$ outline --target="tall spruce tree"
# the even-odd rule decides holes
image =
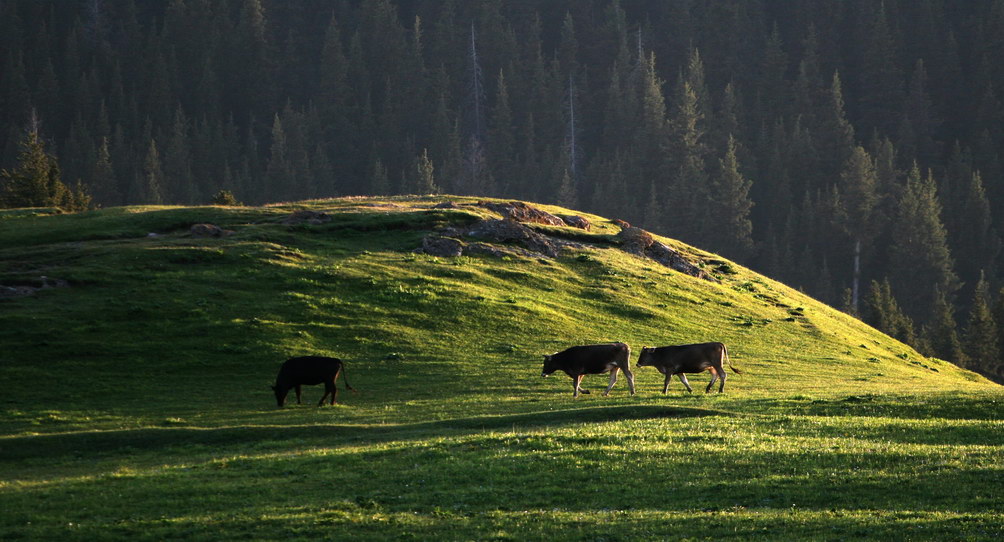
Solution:
[[[954,263],[947,241],[947,235],[940,218],[941,208],[933,175],[922,178],[916,163],[908,175],[906,187],[900,200],[897,215],[893,218],[890,235],[889,271],[893,287],[898,291],[913,291],[913,295],[902,298],[904,309],[912,318],[921,318],[931,313],[934,304],[933,290],[918,290],[913,285],[922,284],[938,288],[947,296],[953,296],[960,286],[960,282],[954,270]]]
[[[748,257],[753,249],[752,224],[749,217],[753,203],[749,197],[752,182],[741,174],[737,154],[735,139],[730,137],[727,144],[725,156],[718,161],[718,167],[712,185],[714,195],[711,199],[712,204],[709,210],[712,215],[709,230],[709,239],[712,248],[731,258],[742,261]]]
[[[968,358],[962,347],[955,318],[953,307],[940,289],[935,288],[933,311],[929,325],[925,327],[925,338],[932,350],[931,355],[933,355],[961,366],[966,366]]]
[[[97,203],[101,205],[117,205],[121,203],[121,198],[114,168],[111,161],[108,138],[104,136],[98,150],[98,155],[91,178],[91,189]]]
[[[873,280],[865,300],[864,315],[864,320],[877,329],[907,344],[914,344],[916,340],[913,322],[911,318],[901,310],[888,279],[884,279],[881,283]]]
[[[862,147],[856,146],[844,166],[840,179],[841,202],[844,206],[843,216],[847,219],[842,226],[848,234],[853,245],[853,264],[847,267],[853,268],[852,287],[852,304],[857,305],[858,301],[862,259],[862,251],[870,251],[872,241],[879,232],[878,218],[875,212],[878,202],[877,186],[878,182],[874,164],[867,152]]]
[[[58,207],[73,211],[81,209],[77,200],[84,196],[78,187],[79,196],[75,194],[63,183],[59,166],[56,158],[47,152],[37,129],[37,122],[33,122],[20,144],[21,149],[18,156],[18,166],[12,170],[0,170],[0,203],[4,207]]]
[[[975,284],[979,274],[984,273],[991,277],[997,276],[997,264],[1001,251],[1002,242],[993,222],[990,203],[987,197],[980,171],[972,172],[964,193],[958,195],[957,206],[960,216],[953,217],[959,229],[949,234],[953,242],[954,253],[958,255],[958,273],[963,282]]]
[[[1004,348],[1004,288],[1001,288],[997,293],[993,302],[992,309],[992,315],[997,326],[998,332],[997,343],[999,348]],[[996,378],[999,383],[1004,377],[1004,360],[998,359],[996,365],[992,368],[991,372]]]
[[[855,129],[846,116],[842,82],[839,73],[834,72],[827,97],[825,107],[821,113],[820,126],[817,145],[821,159],[821,171],[823,178],[837,179],[841,169],[849,158],[854,149]]]
[[[417,194],[433,194],[439,192],[439,187],[435,184],[434,166],[428,155],[427,149],[423,149],[421,155],[417,158],[415,167],[417,171],[415,190]]]
[[[134,197],[135,201],[147,204],[162,204],[164,201],[164,176],[159,152],[155,140],[151,137],[143,163],[142,175],[139,179],[138,192]]]
[[[708,223],[703,217],[702,211],[709,197],[708,178],[704,156],[704,131],[703,122],[704,114],[700,109],[698,95],[688,82],[683,82],[678,88],[676,96],[676,106],[670,120],[671,139],[672,143],[669,154],[671,160],[670,179],[667,202],[675,211],[669,214],[667,228],[668,233],[692,243],[699,243],[704,240],[707,233]]]
[[[1000,349],[997,324],[990,309],[989,286],[982,272],[975,288],[965,335],[965,344],[969,367],[982,372],[993,372],[999,363]]]

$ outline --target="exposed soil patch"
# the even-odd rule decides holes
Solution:
[[[590,222],[579,215],[555,215],[518,201],[503,203],[481,201],[476,204],[501,214],[505,218],[482,220],[469,227],[455,226],[443,229],[423,239],[423,246],[415,251],[437,256],[453,257],[465,254],[485,254],[497,257],[512,255],[557,257],[564,248],[581,248],[587,245],[557,238],[545,229],[542,233],[525,224],[540,224],[550,226],[569,226],[587,231],[591,228]],[[620,248],[627,252],[650,259],[679,272],[703,279],[715,281],[715,279],[679,252],[658,241],[648,232],[640,228],[630,226],[627,222],[615,220],[623,228],[616,238]],[[436,205],[440,208],[456,208],[454,202],[444,202]],[[465,238],[478,239],[477,243],[465,244]],[[496,247],[497,244],[510,245],[504,248]]]
[[[556,215],[568,226],[585,230],[586,231],[590,231],[591,227],[591,223],[583,217],[576,215]]]
[[[464,244],[458,240],[450,237],[428,236],[423,239],[421,251],[430,255],[442,257],[456,257],[462,255],[464,250]]]
[[[195,224],[190,227],[190,236],[197,238],[207,238],[211,237],[216,238],[226,237],[232,234],[233,231],[224,229],[218,226],[211,224],[204,223],[202,224]]]
[[[650,233],[640,228],[630,226],[623,229],[617,236],[621,243],[621,248],[627,252],[652,259],[669,268],[696,277],[709,280],[715,280],[700,268],[689,261],[683,255],[662,243],[656,241]]]
[[[506,203],[499,203],[484,201],[479,201],[478,205],[499,213],[505,219],[509,219],[517,222],[539,224],[554,226],[567,226],[582,229],[589,231],[591,225],[589,221],[583,217],[576,215],[555,215],[519,201],[513,201]]]
[[[466,233],[468,236],[486,240],[490,242],[511,243],[517,243],[534,252],[540,253],[550,257],[557,257],[564,243],[534,231],[514,220],[509,219],[497,220],[490,219],[479,222]]]

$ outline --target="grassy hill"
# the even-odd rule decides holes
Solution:
[[[588,214],[591,230],[533,224],[533,231],[566,247],[554,258],[508,244],[491,243],[507,254],[440,257],[414,252],[432,232],[483,243],[463,234],[499,214],[468,197],[348,198],[259,207],[131,207],[53,216],[44,211],[0,213],[0,384],[0,539],[389,539],[684,539],[688,538],[837,539],[845,538],[990,539],[1002,533],[1001,388],[970,372],[930,358],[794,290],[719,257],[668,239],[658,239],[704,271],[708,278],[694,277],[622,249],[617,224]],[[630,397],[623,377],[608,398],[597,393],[572,399],[571,380],[560,374],[541,380],[542,355],[573,345],[618,340],[631,345],[633,363],[641,346],[722,340],[743,376],[730,375],[725,395],[686,394],[677,380],[661,395],[662,376],[650,368],[636,370],[638,394]],[[338,407],[314,408],[321,389],[304,389],[304,405],[277,409],[269,387],[282,360],[309,352],[342,357],[356,394],[340,392]],[[328,213],[325,223],[286,224],[292,212],[304,209]],[[208,222],[233,232],[225,237],[195,238],[189,227]],[[592,376],[583,387],[600,392],[607,377]],[[690,379],[699,392],[707,374]],[[558,215],[573,211],[539,205]]]

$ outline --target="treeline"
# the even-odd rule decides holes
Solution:
[[[623,219],[732,257],[863,318],[933,354],[1001,377],[997,321],[1004,327],[998,222],[1004,203],[1004,107],[1004,0],[953,2],[942,0],[634,0],[356,0],[172,0],[161,2],[125,0],[0,0],[0,160],[9,189],[31,144],[43,143],[66,187],[80,185],[97,204],[204,203],[224,189],[248,204],[354,194],[448,192],[555,202]],[[78,204],[87,196],[68,189]]]

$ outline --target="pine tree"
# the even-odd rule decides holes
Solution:
[[[900,200],[897,214],[893,219],[890,232],[889,271],[894,287],[900,291],[914,291],[914,295],[903,298],[905,311],[910,315],[918,318],[932,313],[933,302],[932,291],[916,290],[914,285],[923,284],[938,288],[947,296],[952,296],[960,286],[959,280],[954,270],[954,263],[947,242],[947,235],[940,218],[941,206],[936,190],[935,182],[932,175],[922,178],[915,164],[908,176],[906,188]]]
[[[375,195],[384,195],[390,193],[390,182],[388,176],[387,170],[382,161],[378,158],[374,160],[370,178],[371,193]]]
[[[656,229],[663,221],[663,206],[654,183],[650,187],[648,197],[643,208],[642,223],[647,229]]]
[[[238,22],[235,29],[228,35],[232,40],[230,55],[232,61],[229,72],[232,79],[231,88],[236,91],[234,109],[239,118],[247,118],[253,115],[262,115],[271,110],[277,88],[274,77],[275,65],[275,54],[268,22],[262,0],[242,0]]]
[[[318,88],[315,98],[323,128],[323,141],[331,157],[336,160],[332,166],[336,177],[341,178],[348,176],[349,169],[345,161],[335,158],[352,147],[352,131],[347,109],[349,105],[351,93],[347,78],[348,70],[348,61],[344,54],[340,27],[336,17],[332,15],[325,33],[320,59]]]
[[[163,162],[165,191],[171,195],[171,201],[189,204],[203,201],[193,181],[192,162],[190,143],[190,128],[188,120],[180,105],[175,110],[174,121],[164,154]]]
[[[339,185],[338,178],[331,163],[325,148],[322,142],[318,142],[315,147],[311,162],[313,167],[313,172],[314,184],[318,197],[333,197],[339,195]]]
[[[876,172],[871,158],[863,148],[859,146],[854,148],[842,171],[840,189],[846,222],[840,225],[849,235],[852,241],[854,258],[853,265],[852,302],[856,305],[858,300],[862,249],[868,250],[872,241],[878,232],[878,220],[875,211],[878,201]]]
[[[427,149],[423,149],[422,153],[418,158],[416,162],[417,178],[417,183],[415,187],[417,194],[434,194],[439,192],[439,187],[436,185],[434,175],[434,165],[428,157]]]
[[[989,307],[989,286],[982,272],[976,286],[970,310],[965,340],[966,352],[969,359],[969,367],[984,372],[993,372],[999,363],[1000,350],[998,332],[998,328]]]
[[[0,203],[5,208],[20,207],[60,207],[70,211],[78,210],[74,204],[74,196],[71,191],[61,180],[61,172],[56,158],[47,152],[38,132],[36,120],[21,141],[17,167],[12,170],[0,170]]]
[[[113,166],[111,160],[108,138],[104,137],[98,150],[98,155],[91,178],[91,185],[94,197],[99,204],[110,205],[108,206],[121,204],[121,194],[119,193],[118,184]]]
[[[560,180],[556,196],[556,203],[564,208],[575,209],[579,206],[579,200],[572,177],[569,173],[568,169],[564,169]]]
[[[967,362],[967,357],[962,347],[954,314],[954,309],[940,289],[935,288],[933,311],[929,326],[925,327],[927,341],[933,351],[933,355],[961,366],[965,366]]]
[[[839,73],[834,72],[827,99],[827,103],[820,121],[820,130],[818,148],[821,159],[821,173],[824,178],[837,179],[842,168],[854,150],[855,129],[846,117],[842,85]]]
[[[769,121],[782,116],[784,106],[788,103],[788,86],[785,79],[788,68],[788,59],[784,49],[778,26],[776,22],[763,48],[763,55],[760,60],[758,88],[758,110],[764,119]]]
[[[937,127],[937,122],[934,117],[933,106],[927,92],[927,73],[922,59],[917,59],[909,85],[909,91],[904,106],[898,134],[899,147],[904,156],[914,156],[922,166],[930,166],[936,158],[937,152],[937,145],[933,138]]]
[[[294,180],[293,169],[288,152],[286,132],[279,114],[275,114],[272,125],[271,136],[271,143],[268,164],[265,171],[264,190],[258,197],[258,201],[283,201],[289,198],[293,190]]]
[[[749,217],[753,203],[748,196],[752,182],[743,176],[739,169],[735,140],[731,136],[728,141],[725,156],[720,160],[717,174],[712,184],[714,192],[711,211],[712,215],[710,231],[712,246],[727,256],[741,261],[748,257],[753,249],[752,224]]]
[[[859,33],[855,38],[859,51],[856,89],[859,97],[859,121],[867,133],[877,130],[881,134],[887,135],[895,133],[903,100],[902,85],[903,79],[898,60],[898,46],[889,21],[885,3],[879,3],[876,12],[872,11],[872,3],[861,3],[860,17],[857,29]]]
[[[917,342],[912,319],[901,310],[887,278],[881,283],[872,280],[869,292],[865,299],[864,320],[877,329],[907,344],[913,344]]]
[[[684,82],[677,92],[675,111],[670,120],[673,145],[670,154],[672,162],[671,179],[668,202],[675,210],[670,214],[668,228],[671,233],[693,243],[699,243],[705,239],[707,222],[702,219],[702,210],[709,198],[707,173],[704,160],[703,125],[703,114],[698,106],[699,102],[696,92],[690,87],[689,83]]]
[[[140,191],[134,199],[134,201],[147,204],[162,204],[164,201],[163,193],[164,179],[161,163],[155,140],[151,137],[143,166],[143,172],[139,189]]]
[[[998,256],[1001,254],[1002,242],[993,224],[990,202],[987,197],[980,172],[976,171],[972,173],[964,194],[960,194],[957,203],[962,204],[958,208],[959,216],[954,217],[959,229],[951,234],[953,253],[958,255],[958,273],[964,283],[975,283],[978,275],[985,272],[989,276],[996,277]]]
[[[461,194],[470,195],[491,196],[495,194],[494,185],[494,179],[489,169],[485,149],[477,138],[470,138],[463,157],[460,190]]]
[[[998,332],[997,343],[999,347],[1004,347],[1004,288],[1001,288],[998,292],[992,307],[992,315],[994,320],[997,324]],[[998,358],[996,365],[991,372],[998,377],[1004,377],[1004,362]]]
[[[489,161],[491,170],[495,172],[503,193],[510,193],[513,189],[516,182],[516,175],[514,155],[515,151],[515,143],[512,110],[510,105],[508,88],[503,71],[499,70],[496,88],[496,96],[490,117],[488,137],[490,142],[489,153]]]

